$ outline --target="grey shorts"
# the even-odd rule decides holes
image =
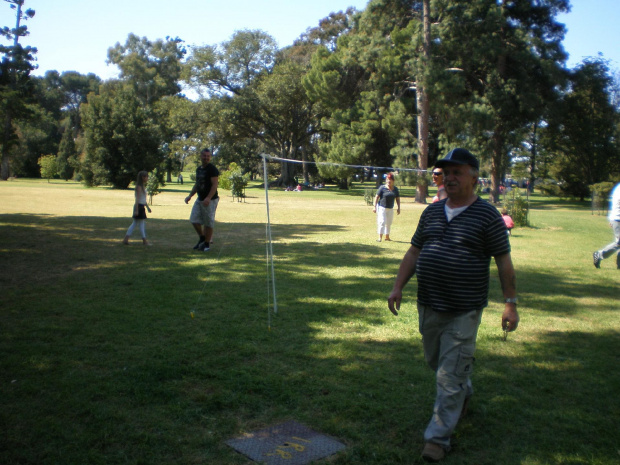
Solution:
[[[219,200],[219,196],[217,199],[213,199],[208,206],[204,206],[203,202],[199,200],[196,200],[192,208],[190,216],[190,222],[194,224],[200,224],[206,227],[210,228],[214,228],[215,224],[215,215],[217,207]]]

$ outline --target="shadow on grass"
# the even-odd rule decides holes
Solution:
[[[556,313],[561,316],[569,316],[584,309],[583,299],[589,299],[587,305],[590,311],[602,310],[607,311],[611,309],[608,304],[609,300],[616,303],[616,308],[620,311],[620,302],[617,301],[618,287],[607,282],[597,282],[584,285],[583,274],[574,272],[561,273],[529,268],[522,265],[517,271],[520,303],[525,308],[547,313]],[[490,298],[501,302],[502,298],[500,291],[501,287],[497,275],[492,274],[490,288]]]
[[[508,357],[499,355],[498,342],[478,351],[479,366],[474,377],[480,396],[474,399],[470,416],[459,427],[459,435],[465,448],[473,447],[477,449],[467,463],[499,463],[513,464],[530,463],[593,464],[616,463],[618,459],[616,420],[620,414],[620,402],[614,393],[620,382],[620,376],[614,367],[618,361],[617,349],[620,339],[618,332],[610,330],[599,333],[575,332],[546,332],[534,343],[520,344],[518,356]],[[508,435],[496,443],[486,440],[486,431],[498,428]],[[488,460],[488,456],[499,453],[501,458],[494,462]],[[497,390],[498,385],[509,388]]]
[[[543,197],[534,197],[529,200],[531,209],[541,210],[542,211],[561,208],[561,209],[576,210],[581,211],[591,209],[591,203],[589,200],[585,201],[581,201],[570,199],[553,198]]]
[[[210,253],[192,251],[194,236],[188,221],[148,220],[157,238],[153,247],[120,245],[128,224],[127,219],[50,217],[42,215],[4,215],[0,217],[1,252],[0,285],[4,291],[0,343],[0,426],[6,433],[0,441],[0,463],[75,463],[246,464],[247,460],[223,444],[226,439],[292,418],[343,441],[348,448],[332,460],[336,464],[421,463],[422,432],[430,416],[434,393],[434,378],[424,363],[413,306],[394,319],[384,306],[398,263],[366,245],[344,242],[322,243],[322,236],[348,232],[339,225],[275,225],[274,246],[279,314],[268,316],[264,224],[218,224]],[[613,390],[618,386],[617,363],[618,333],[547,333],[534,343],[518,344],[517,355],[505,351],[498,341],[484,340],[480,345],[474,382],[478,390],[470,416],[458,427],[458,446],[445,463],[463,464],[582,463],[580,457],[589,457],[592,463],[612,463],[615,458],[615,420],[620,412]],[[528,287],[527,301],[539,298],[541,312],[548,294],[567,296],[566,301],[551,310],[576,311],[575,300],[594,292],[612,296],[610,288],[580,288],[577,279],[525,269],[518,276]],[[408,288],[411,301],[416,288]]]

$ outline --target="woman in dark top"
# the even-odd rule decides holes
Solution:
[[[378,235],[377,243],[381,241],[385,233],[385,241],[390,241],[390,230],[394,215],[394,204],[396,201],[397,207],[397,214],[400,214],[400,198],[398,188],[394,186],[394,177],[393,173],[387,173],[385,185],[380,186],[374,199],[373,210],[377,215]]]

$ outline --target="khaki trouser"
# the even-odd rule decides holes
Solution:
[[[436,396],[433,414],[424,434],[425,442],[432,442],[449,449],[450,438],[458,422],[464,401],[474,393],[470,377],[473,371],[475,347],[478,328],[481,322],[482,310],[459,313],[436,312],[429,307],[418,304],[419,320],[419,330],[422,335],[425,359],[427,363],[436,373]]]

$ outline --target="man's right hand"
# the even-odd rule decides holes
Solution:
[[[187,196],[185,199],[185,203],[188,204],[191,199],[191,196]]]
[[[402,293],[401,291],[393,290],[389,297],[388,298],[388,307],[393,314],[397,316],[398,314],[398,310],[400,310],[400,305],[402,298]]]

